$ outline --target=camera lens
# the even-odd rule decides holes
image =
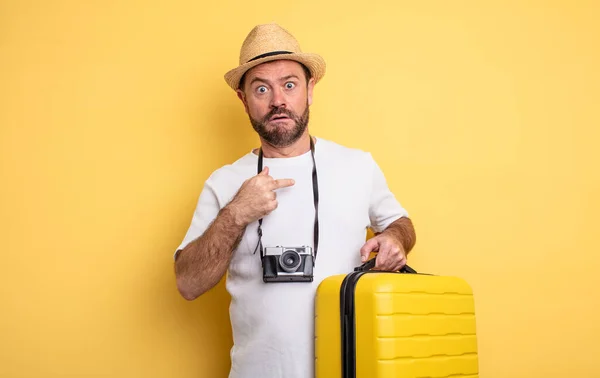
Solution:
[[[301,261],[300,255],[294,250],[286,250],[280,257],[280,264],[283,270],[287,272],[295,272],[300,265]]]

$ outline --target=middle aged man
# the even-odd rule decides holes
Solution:
[[[275,23],[253,27],[242,45],[239,66],[227,73],[225,79],[240,99],[261,142],[260,148],[250,151],[231,164],[218,169],[208,178],[200,195],[190,227],[175,255],[176,280],[179,291],[187,300],[193,300],[213,287],[227,274],[226,287],[231,296],[230,313],[234,342],[231,352],[230,378],[314,378],[314,297],[318,284],[328,276],[350,272],[364,261],[372,251],[378,251],[375,269],[398,270],[406,264],[406,256],[415,244],[415,234],[407,213],[388,188],[384,175],[370,154],[310,135],[308,130],[309,112],[315,85],[324,75],[326,65],[320,56],[302,52],[296,38]],[[365,243],[368,226],[377,234]]]

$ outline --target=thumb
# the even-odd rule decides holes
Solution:
[[[370,253],[378,248],[379,244],[377,239],[375,238],[371,238],[373,239],[368,240],[363,246],[360,251],[361,257],[361,261],[364,262],[369,258]]]
[[[258,174],[260,175],[264,175],[265,176],[269,174],[269,169],[268,167],[264,167],[262,171]]]

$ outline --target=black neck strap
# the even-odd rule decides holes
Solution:
[[[313,163],[312,180],[313,190],[314,206],[315,210],[314,233],[314,253],[313,266],[316,259],[319,237],[318,208],[319,197],[318,188],[318,181],[317,177],[316,164],[314,154],[314,143],[312,137],[309,136],[310,140],[310,147]],[[258,231],[259,241],[254,253],[260,248],[261,259],[263,256],[262,233],[262,217],[259,221]],[[257,173],[261,172],[263,168],[263,156],[262,147],[259,150]]]

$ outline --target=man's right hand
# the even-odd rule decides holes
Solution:
[[[291,186],[295,183],[293,179],[274,179],[270,176],[268,167],[265,167],[259,174],[245,181],[242,185],[237,193],[228,206],[235,216],[235,223],[245,226],[267,215],[277,208],[278,203],[275,190],[282,188]]]

